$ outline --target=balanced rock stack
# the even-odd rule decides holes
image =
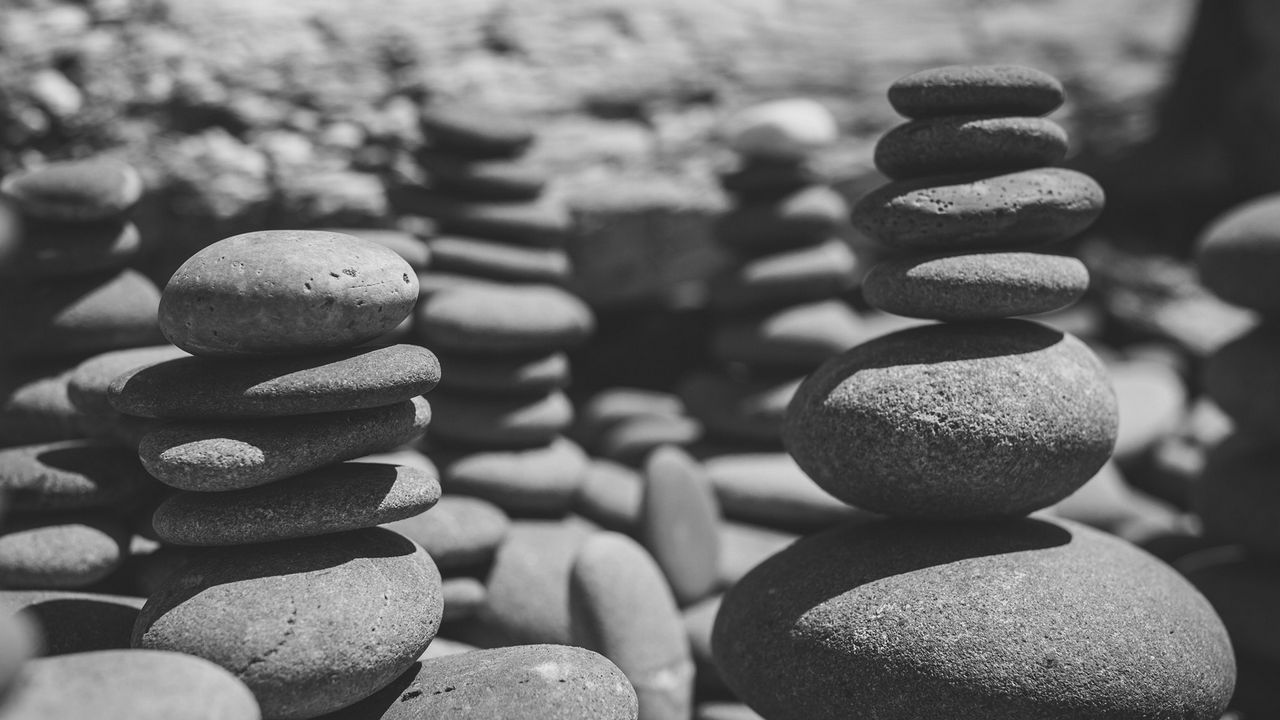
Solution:
[[[425,431],[431,412],[422,394],[438,383],[440,367],[431,352],[419,346],[360,347],[399,324],[417,300],[417,278],[404,261],[383,246],[333,232],[272,231],[243,234],[214,243],[191,257],[169,280],[160,301],[160,325],[165,337],[192,356],[145,365],[122,374],[110,386],[110,400],[121,413],[165,420],[142,438],[137,454],[150,474],[177,490],[156,509],[152,525],[163,542],[201,548],[160,581],[139,615],[131,643],[139,649],[176,651],[202,657],[230,671],[252,690],[266,718],[310,718],[350,705],[380,690],[410,668],[432,640],[441,619],[440,576],[430,556],[416,543],[376,525],[422,513],[440,498],[438,478],[422,468],[346,461],[413,441]]]
[[[1203,283],[1223,299],[1257,312],[1261,321],[1255,328],[1224,346],[1206,361],[1203,385],[1207,395],[1234,421],[1234,432],[1209,453],[1201,477],[1192,486],[1192,507],[1201,519],[1206,539],[1215,545],[1231,545],[1184,558],[1177,564],[1212,602],[1223,619],[1235,646],[1241,674],[1235,706],[1249,717],[1273,715],[1280,699],[1274,680],[1280,669],[1280,644],[1274,632],[1280,593],[1280,530],[1273,521],[1280,509],[1280,488],[1275,481],[1280,460],[1276,439],[1280,434],[1280,292],[1274,280],[1280,269],[1280,194],[1255,199],[1227,213],[1205,231],[1198,244],[1197,261]]]
[[[972,123],[984,128],[1039,126],[1022,120],[1051,111],[1064,99],[1060,84],[1040,72],[1014,67],[952,67],[907,76],[889,90],[893,106],[914,120],[886,139],[910,164],[882,163],[904,179],[872,192],[855,209],[855,222],[884,244],[910,251],[951,249],[968,255],[891,260],[873,297],[894,297],[893,309],[949,322],[901,331],[865,343],[827,362],[804,382],[788,409],[783,438],[790,453],[818,484],[845,501],[891,517],[842,525],[807,537],[762,563],[727,593],[714,626],[714,652],[725,680],[744,701],[769,720],[860,716],[882,718],[1219,718],[1231,694],[1236,671],[1225,631],[1207,601],[1173,570],[1124,541],[1075,523],[1023,517],[1074,492],[1104,464],[1116,439],[1116,404],[1101,363],[1078,339],[1011,315],[1043,311],[1057,293],[1057,270],[999,251],[1066,237],[1086,226],[1102,207],[1101,192],[1088,177],[1063,170],[1014,168],[1048,161],[1042,153],[1010,165],[1005,148],[1023,148],[1021,130],[977,132],[984,140],[962,141]],[[960,163],[948,154],[980,146],[987,152]],[[919,265],[943,281],[918,289]],[[895,148],[892,144],[913,136],[923,141]]]
[[[83,422],[67,394],[67,381],[76,363],[99,352],[160,342],[156,318],[160,292],[144,275],[128,267],[143,249],[138,231],[127,214],[143,194],[143,179],[133,167],[110,158],[55,163],[9,175],[0,184],[0,245],[13,245],[0,259],[0,313],[5,319],[0,326],[0,447],[84,437]]]
[[[691,414],[702,423],[707,440],[770,450],[780,449],[780,429],[785,408],[801,379],[824,361],[860,340],[860,322],[850,307],[837,297],[853,284],[854,256],[839,232],[847,223],[848,210],[841,196],[820,181],[810,162],[811,154],[837,139],[834,117],[822,106],[812,101],[797,99],[778,101],[750,108],[729,120],[725,131],[727,144],[741,156],[740,167],[722,176],[722,182],[736,204],[716,221],[715,239],[736,259],[731,268],[712,282],[709,301],[722,315],[711,336],[711,356],[718,366],[714,372],[698,372],[683,383],[680,393]]]

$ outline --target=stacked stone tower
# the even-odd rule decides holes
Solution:
[[[377,691],[407,671],[431,641],[441,620],[440,576],[431,558],[417,544],[377,525],[422,513],[440,498],[438,478],[426,470],[396,465],[345,461],[408,443],[424,433],[431,411],[422,394],[437,384],[441,368],[431,351],[417,346],[361,347],[400,323],[412,310],[418,291],[416,275],[394,252],[376,244],[338,233],[274,231],[240,235],[214,243],[185,262],[168,282],[160,302],[160,326],[166,338],[193,356],[147,365],[122,374],[111,385],[109,398],[119,412],[164,420],[141,439],[138,454],[149,473],[177,490],[156,509],[152,525],[163,542],[199,548],[151,594],[134,628],[134,647],[196,654],[231,671],[253,691],[266,718],[310,718],[352,704]]]
[[[1061,156],[1060,132],[1038,118],[1063,102],[1062,86],[1042,73],[1017,67],[950,67],[909,75],[890,88],[890,101],[911,121],[887,134],[877,151],[882,170],[900,179],[867,195],[854,210],[855,223],[903,256],[871,271],[867,296],[881,308],[946,321],[877,338],[830,360],[803,382],[788,410],[783,438],[790,453],[818,484],[843,501],[888,515],[886,519],[854,522],[807,537],[761,564],[728,592],[717,618],[712,644],[721,672],[736,693],[768,720],[795,718],[1219,718],[1231,694],[1235,670],[1224,628],[1203,597],[1171,569],[1123,541],[1074,523],[1026,518],[1075,491],[1104,464],[1116,440],[1116,404],[1101,363],[1078,339],[1036,323],[1008,317],[1052,309],[1073,298],[1059,287],[1068,261],[1019,251],[1077,233],[1101,211],[1102,193],[1088,176],[1041,166]]]
[[[696,373],[684,382],[680,393],[690,413],[703,424],[708,439],[725,444],[771,450],[780,448],[779,433],[785,408],[801,379],[824,361],[858,342],[861,323],[839,296],[853,284],[854,254],[838,233],[847,220],[847,207],[840,195],[823,183],[811,163],[812,154],[836,140],[835,120],[825,108],[811,100],[778,100],[748,109],[726,123],[725,142],[740,156],[740,166],[722,176],[722,183],[735,205],[716,222],[715,237],[734,259],[730,269],[712,281],[709,301],[720,317],[711,337],[711,354],[717,369]]]

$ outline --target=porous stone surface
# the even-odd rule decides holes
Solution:
[[[393,251],[409,264],[416,271],[421,272],[431,264],[431,253],[425,241],[413,233],[402,230],[382,228],[323,228],[324,231],[354,236],[384,246]]]
[[[569,384],[571,377],[568,356],[562,352],[553,352],[548,354],[487,356],[445,355],[440,357],[441,365],[448,368],[448,385],[451,389],[475,395],[525,396],[545,394],[553,390],[563,389]]]
[[[56,162],[44,166],[12,173],[0,181],[0,192],[12,198],[25,214],[47,220],[81,222],[108,219],[124,213],[140,199],[144,191],[143,179],[137,170],[125,163],[112,158],[98,158],[89,160]]]
[[[1117,433],[1117,405],[1102,364],[1080,340],[1044,326],[1018,319],[975,323],[934,325],[902,331],[872,340],[828,361],[803,382],[789,406],[782,434],[784,443],[802,469],[830,494],[859,507],[888,514],[945,517],[1021,515],[1047,506],[1068,495],[1093,476],[1111,454]]]
[[[874,160],[878,169],[889,177],[898,180],[919,177],[981,171],[1008,172],[1056,164],[1065,156],[1068,145],[1067,133],[1053,121],[1038,117],[980,116],[954,116],[917,120],[893,128],[876,143]]]
[[[127,557],[129,532],[122,522],[106,514],[77,513],[73,514],[36,515],[10,519],[0,531],[0,586],[15,589],[72,589],[86,587],[107,577],[121,566]]]
[[[0,450],[0,493],[4,494],[9,508],[19,511],[45,511],[108,507],[122,507],[153,482],[139,463],[136,453],[127,449],[92,440],[69,440],[58,442],[19,446]]]
[[[636,693],[616,666],[597,653],[582,648],[546,644],[479,650],[426,659],[371,698],[349,708],[326,716],[321,720],[411,720],[428,717],[445,717],[466,720],[524,717],[546,720],[637,720]]]
[[[312,536],[370,527],[418,515],[432,508],[442,495],[437,476],[413,467],[348,461],[250,489],[208,493],[186,492],[172,494],[158,505],[151,520],[157,538],[173,544],[201,546],[238,545]]]
[[[722,674],[735,693],[766,718],[846,718],[850,707],[871,708],[883,718],[975,717],[1021,719],[1029,717],[1151,718],[1180,717],[1208,720],[1222,716],[1235,681],[1235,664],[1226,632],[1205,598],[1172,569],[1125,542],[1073,523],[1016,520],[993,524],[951,524],[893,521],[839,527],[800,541],[753,570],[726,594],[714,628],[713,649]]]
[[[1280,404],[1277,400],[1280,389],[1280,331],[1271,325],[1262,324],[1224,345],[1206,360],[1203,373],[1205,393],[1237,424],[1252,434],[1273,436],[1280,432]]]
[[[573,405],[564,393],[558,390],[539,397],[483,397],[445,391],[433,393],[432,401],[437,417],[430,430],[430,437],[471,447],[495,450],[514,449],[528,449],[548,445],[573,422]]]
[[[134,647],[187,653],[209,660],[230,671],[252,690],[267,718],[311,718],[352,704],[376,692],[408,669],[436,635],[442,611],[439,573],[426,552],[396,532],[373,528],[315,538],[247,546],[209,549],[183,564],[144,605],[133,634]]]
[[[169,421],[143,436],[138,453],[145,468],[157,479],[175,488],[197,491],[221,491],[253,487],[370,453],[388,450],[421,436],[431,419],[431,408],[421,396],[411,400],[376,408],[346,412],[248,421]]]
[[[1233,304],[1257,310],[1270,316],[1280,313],[1280,293],[1273,280],[1280,267],[1280,232],[1276,229],[1280,220],[1280,196],[1269,194],[1238,206],[1221,216],[1205,229],[1197,240],[1195,251],[1195,263],[1202,283],[1220,297]]]
[[[0,324],[0,343],[5,355],[33,356],[87,354],[126,347],[155,344],[161,341],[156,315],[161,296],[154,284],[143,275],[130,268],[117,272],[100,273],[40,283],[6,283],[0,289],[0,307],[5,307],[5,323]]]
[[[567,511],[584,479],[588,463],[587,453],[571,439],[557,436],[544,446],[527,449],[499,449],[465,454],[442,464],[442,479],[447,492],[483,498],[512,513],[557,516]]]
[[[134,223],[119,219],[88,223],[43,222],[28,218],[16,247],[0,261],[0,276],[15,279],[35,277],[49,278],[118,270],[128,264],[137,257],[142,247],[140,232]]]
[[[416,272],[395,252],[379,244],[347,235],[318,231],[276,230],[246,233],[221,240],[193,255],[169,279],[160,302],[160,326],[167,340],[195,355],[226,357],[311,353],[358,344],[394,329],[411,311],[419,293]]]
[[[71,720],[89,717],[108,719],[167,720],[178,717],[196,720],[259,720],[262,716],[258,703],[248,688],[228,671],[206,660],[177,652],[125,650],[102,650],[34,660],[25,668],[22,683],[5,715],[13,720]]]
[[[1013,65],[957,65],[932,68],[907,75],[893,83],[888,90],[888,100],[895,110],[906,117],[915,118],[969,114],[1000,115],[1044,115],[1058,108],[1066,100],[1062,83],[1050,74],[1033,68]]]
[[[497,505],[479,498],[446,493],[430,511],[389,523],[387,527],[400,533],[422,546],[433,559],[443,573],[482,565],[491,558],[506,536],[510,527],[510,521],[506,513]]]
[[[134,416],[200,419],[285,416],[364,409],[394,404],[428,392],[438,384],[441,373],[439,361],[429,349],[420,346],[401,344],[371,349],[355,349],[298,357],[269,358],[250,362],[228,362],[214,358],[190,357],[154,363],[123,372],[110,386],[110,403],[117,410]]]
[[[893,182],[871,191],[856,202],[852,217],[855,226],[890,248],[940,251],[1033,246],[1071,237],[1092,224],[1103,210],[1104,192],[1090,176],[1063,168],[1039,168],[1003,174],[967,174],[927,177]]]
[[[1084,263],[1074,257],[1035,253],[1005,252],[902,257],[886,260],[872,267],[863,282],[864,297],[872,306],[894,314],[947,321],[988,319],[1045,313],[1068,306],[1083,296],[1089,285],[1089,273]]]
[[[0,594],[0,614],[18,613],[34,623],[40,632],[43,657],[94,651],[129,648],[132,630],[145,598],[97,593],[60,590],[2,590]]]
[[[547,353],[580,344],[594,330],[594,318],[589,308],[575,297],[557,288],[540,286],[503,286],[487,284],[483,285],[461,285],[431,294],[418,307],[416,332],[428,347],[446,352],[485,354],[521,353]]]

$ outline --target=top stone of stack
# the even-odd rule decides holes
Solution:
[[[90,222],[114,218],[128,211],[143,195],[144,185],[141,175],[130,165],[111,159],[93,159],[83,161],[65,162],[10,174],[0,184],[0,192],[12,198],[27,216],[44,220],[70,222]]]
[[[356,346],[392,330],[411,312],[418,296],[418,279],[412,268],[392,250],[375,243],[340,233],[283,230],[247,233],[222,240],[193,255],[172,276],[163,293],[159,310],[160,329],[170,342],[191,354],[212,357],[252,357],[303,354]]]
[[[905,117],[916,119],[958,115],[1042,116],[1063,105],[1065,94],[1062,84],[1051,75],[1032,68],[1008,65],[966,65],[933,68],[909,75],[898,80],[888,89],[888,100],[895,110]]]
[[[729,148],[747,158],[768,159],[786,161],[803,160],[815,151],[834,142],[838,136],[838,129],[833,116],[825,107],[813,100],[797,98],[774,101],[754,106],[736,115],[727,122],[723,134]]]

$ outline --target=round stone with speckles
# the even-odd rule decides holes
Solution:
[[[927,176],[981,171],[1006,172],[1051,165],[1061,161],[1067,150],[1068,139],[1065,131],[1053,121],[1032,117],[1004,117],[963,116],[922,119],[906,123],[892,129],[876,143],[875,164],[885,175],[898,180]]]
[[[1012,65],[957,65],[932,68],[908,75],[894,82],[888,90],[889,102],[898,113],[910,118],[919,118],[964,114],[1040,116],[1056,110],[1065,100],[1065,89],[1056,78],[1042,71],[1027,67]]]
[[[171,277],[161,296],[159,315],[161,330],[169,341],[192,354],[214,357],[237,357],[312,353],[357,345],[394,329],[412,310],[418,296],[417,275],[409,264],[387,247],[338,232],[280,230],[248,233],[218,241],[193,255]]]

